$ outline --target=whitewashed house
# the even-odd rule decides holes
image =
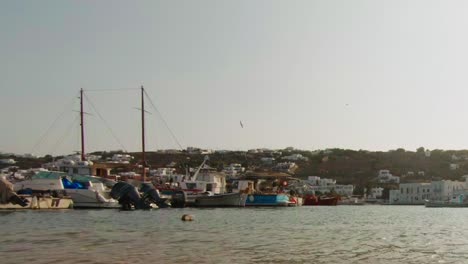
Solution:
[[[416,205],[423,205],[427,199],[430,199],[431,195],[431,183],[404,183],[399,185],[399,190],[391,190],[389,198],[389,204]]]
[[[382,197],[383,196],[383,192],[384,188],[380,187],[374,187],[373,189],[372,187],[368,196],[368,198],[370,198],[377,199]]]
[[[443,180],[441,181],[435,181],[431,182],[431,195],[430,199],[433,200],[447,200],[451,199],[453,195],[464,191],[466,187],[466,182],[455,181],[447,180]]]
[[[400,177],[392,175],[389,170],[380,170],[377,177],[379,183],[399,183],[400,181]]]
[[[335,185],[334,188],[335,192],[340,195],[345,196],[352,196],[354,191],[354,186],[352,185]]]
[[[308,159],[309,158],[305,157],[301,154],[293,154],[291,155],[282,157],[283,160],[296,161],[307,161]]]
[[[333,191],[337,193],[338,194],[345,196],[349,196],[353,195],[354,187],[353,185],[342,185],[336,184],[336,180],[332,179],[325,178],[321,178],[318,176],[308,176],[308,178],[305,182],[310,185],[309,187],[313,190],[322,193],[329,193]]]

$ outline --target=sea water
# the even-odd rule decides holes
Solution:
[[[92,210],[33,211],[0,212],[0,263],[212,263],[468,263],[468,208],[426,208],[422,206],[370,206],[293,207],[285,208],[163,209],[146,211]],[[180,221],[183,214],[194,215],[194,222]]]

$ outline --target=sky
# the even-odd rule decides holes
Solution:
[[[284,148],[290,146],[301,149],[347,148],[385,151],[398,148],[413,150],[422,146],[428,149],[468,149],[468,119],[466,114],[468,95],[468,21],[466,1],[437,1],[425,0],[403,1],[348,0],[300,1],[265,0],[133,1],[108,0],[96,1],[0,1],[0,130],[0,151],[5,152],[59,155],[80,150],[78,110],[80,89],[84,88],[86,151],[125,149],[129,151],[139,151],[141,147],[140,88],[143,84],[147,95],[145,108],[150,112],[145,116],[147,150],[184,148],[190,146],[213,149],[244,150],[254,148]]]

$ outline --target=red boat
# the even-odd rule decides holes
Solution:
[[[339,199],[339,197],[335,196],[316,196],[312,194],[310,195],[305,195],[304,197],[304,201],[303,205],[318,206],[336,206]]]

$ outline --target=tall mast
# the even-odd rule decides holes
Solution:
[[[85,161],[85,154],[84,135],[84,121],[83,102],[83,90],[81,87],[80,94],[80,114],[81,124],[80,122],[81,130],[81,160],[84,161]]]
[[[141,87],[141,110],[142,128],[142,154],[143,172],[143,182],[147,181],[146,180],[146,165],[145,146],[145,120],[144,111],[145,113],[144,106],[144,89],[142,85]]]

